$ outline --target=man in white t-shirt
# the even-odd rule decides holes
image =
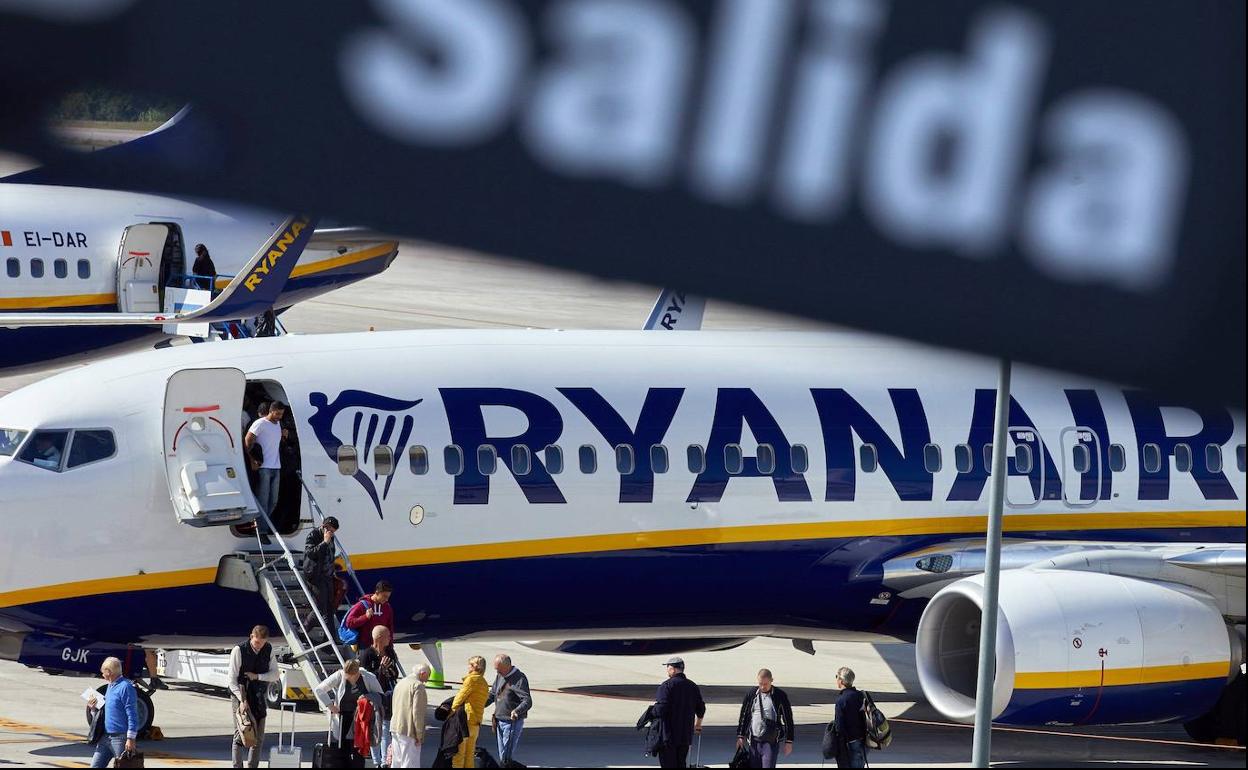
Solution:
[[[281,421],[285,413],[285,405],[276,399],[268,407],[267,413],[262,415],[250,427],[245,438],[245,445],[252,468],[258,471],[258,486],[255,493],[261,510],[267,515],[272,515],[279,496],[281,466],[280,457],[280,444],[282,436]],[[263,460],[258,463],[251,457],[251,450],[257,443],[261,447]]]

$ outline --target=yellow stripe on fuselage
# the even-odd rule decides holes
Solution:
[[[366,553],[353,556],[353,563],[359,569],[377,569],[541,556],[560,556],[628,550],[881,536],[950,535],[983,532],[986,528],[985,516],[964,516],[723,527],[591,535]],[[1042,531],[1060,533],[1100,530],[1175,529],[1245,526],[1245,510],[1199,511],[1031,514],[1005,516],[1003,527],[1006,532]],[[140,590],[148,590],[211,583],[215,578],[215,566],[182,571],[118,577],[34,587],[0,594],[0,608],[58,599]]]
[[[390,242],[356,252],[350,252],[332,258],[306,264],[297,264],[290,275],[291,279],[320,273],[337,268],[366,261],[386,255],[397,247],[397,243]],[[231,279],[217,279],[216,288],[221,289],[226,287]]]
[[[105,305],[117,305],[117,297],[115,293],[99,294],[65,295],[28,297],[0,298],[0,309],[9,310],[27,310],[36,311],[45,309]]]
[[[1099,669],[1063,672],[1020,672],[1015,674],[1014,689],[1059,689],[1096,688],[1100,686],[1126,686],[1220,678],[1226,678],[1231,667],[1228,660],[1200,663],[1109,669],[1103,671]]]

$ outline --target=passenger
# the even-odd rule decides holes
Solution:
[[[494,667],[497,675],[492,685],[486,705],[495,704],[493,722],[498,748],[498,763],[507,768],[517,748],[526,717],[532,706],[532,699],[527,676],[513,665],[509,655],[499,654],[494,658]]]
[[[854,687],[855,673],[847,667],[841,667],[836,674],[837,685],[842,691],[835,705],[835,722],[838,744],[836,759],[838,768],[866,768],[866,721],[863,709],[864,699],[862,693]]]
[[[122,676],[122,663],[117,657],[108,657],[101,663],[101,675],[108,684],[104,698],[104,734],[96,746],[90,766],[95,769],[108,767],[110,760],[121,757],[123,753],[136,751],[136,742],[139,725],[137,693],[133,684]],[[91,700],[92,706],[99,707],[99,700],[97,696]]]
[[[390,723],[393,713],[393,693],[396,685],[399,681],[399,670],[396,651],[393,646],[390,630],[386,626],[379,625],[372,628],[371,645],[362,651],[358,658],[362,667],[375,675],[382,689],[384,713],[381,741],[372,748],[373,764],[378,767],[382,766],[391,742],[391,727]]]
[[[411,674],[399,681],[395,688],[392,699],[392,719],[390,727],[393,750],[389,765],[398,768],[420,766],[420,754],[425,734],[428,702],[426,684],[431,674],[431,668],[423,663]]]
[[[685,662],[679,657],[671,657],[665,662],[668,678],[658,688],[653,714],[663,722],[666,741],[659,754],[660,766],[666,768],[683,768],[687,766],[687,756],[695,734],[700,734],[706,707],[699,687],[684,675]]]
[[[206,246],[201,243],[196,245],[194,250],[197,256],[192,268],[192,272],[196,277],[194,281],[194,288],[210,290],[214,288],[215,278],[217,273],[215,265]]]
[[[60,470],[62,455],[61,449],[56,444],[49,433],[37,433],[34,439],[31,461],[35,466],[52,470]]]
[[[486,662],[482,656],[473,656],[468,661],[468,670],[464,678],[460,689],[452,702],[452,712],[463,707],[466,714],[469,730],[468,736],[461,742],[451,765],[456,768],[475,768],[476,745],[490,688],[485,682],[484,677]]]
[[[332,632],[336,629],[334,594],[334,581],[336,550],[334,538],[339,528],[338,520],[332,516],[324,518],[322,526],[313,528],[306,538],[302,568],[307,583],[313,595],[315,606]],[[304,622],[309,628],[319,627],[314,613],[310,613]]]
[[[772,672],[764,668],[759,671],[757,678],[758,686],[745,697],[740,711],[737,732],[737,749],[748,748],[750,762],[749,768],[775,768],[777,763],[779,743],[783,739],[785,756],[791,755],[795,733],[795,725],[790,701],[784,691],[773,686]]]
[[[158,664],[158,658],[156,650],[148,648],[144,648],[145,663],[149,676],[149,683],[148,685],[151,690],[169,690],[168,686],[157,676]]]
[[[389,581],[380,580],[376,585],[373,593],[360,599],[349,611],[344,622],[347,627],[358,632],[358,649],[363,650],[372,644],[372,630],[379,626],[385,626],[389,631],[392,639],[394,632],[394,611],[389,602],[393,589]]]
[[[276,400],[269,404],[266,412],[252,424],[245,438],[245,447],[249,454],[253,446],[258,444],[262,449],[263,459],[259,464],[252,458],[252,468],[258,471],[258,483],[256,491],[257,502],[265,516],[271,516],[276,505],[280,489],[281,462],[280,449],[282,434],[280,423],[285,412],[285,404]]]
[[[248,748],[247,767],[258,768],[264,739],[267,710],[266,692],[268,683],[280,681],[280,672],[273,662],[268,627],[257,624],[252,630],[247,641],[239,644],[231,651],[228,678],[235,728],[232,741],[232,763],[235,768],[243,767],[243,753],[244,745],[239,711],[247,712],[255,732],[255,746]]]
[[[329,676],[315,687],[315,691],[318,701],[323,703],[328,700],[331,717],[331,739],[334,745],[349,748],[351,755],[351,766],[362,767],[364,758],[355,750],[352,739],[354,732],[354,718],[359,698],[369,693],[381,694],[381,688],[375,676],[370,672],[362,670],[359,661],[353,659],[347,661],[342,669]]]

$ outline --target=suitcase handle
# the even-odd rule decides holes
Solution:
[[[295,742],[295,719],[297,712],[297,703],[284,701],[280,705],[278,743],[278,750],[281,751],[283,747],[283,737],[285,734],[285,716],[287,712],[287,706],[290,706],[291,719],[290,742],[290,749],[293,750]]]

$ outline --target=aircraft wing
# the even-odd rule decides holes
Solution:
[[[288,217],[214,300],[203,306],[182,312],[150,314],[140,313],[22,313],[0,314],[0,327],[14,328],[32,326],[106,326],[163,325],[195,322],[204,323],[255,317],[270,309],[282,291],[302,253],[314,236],[316,219],[305,214]]]
[[[671,289],[665,289],[658,297],[642,330],[700,330],[706,303],[705,297]]]
[[[356,247],[361,244],[387,242],[399,240],[394,236],[365,227],[322,227],[315,230],[308,244],[307,248],[314,250],[334,250],[343,251]]]

